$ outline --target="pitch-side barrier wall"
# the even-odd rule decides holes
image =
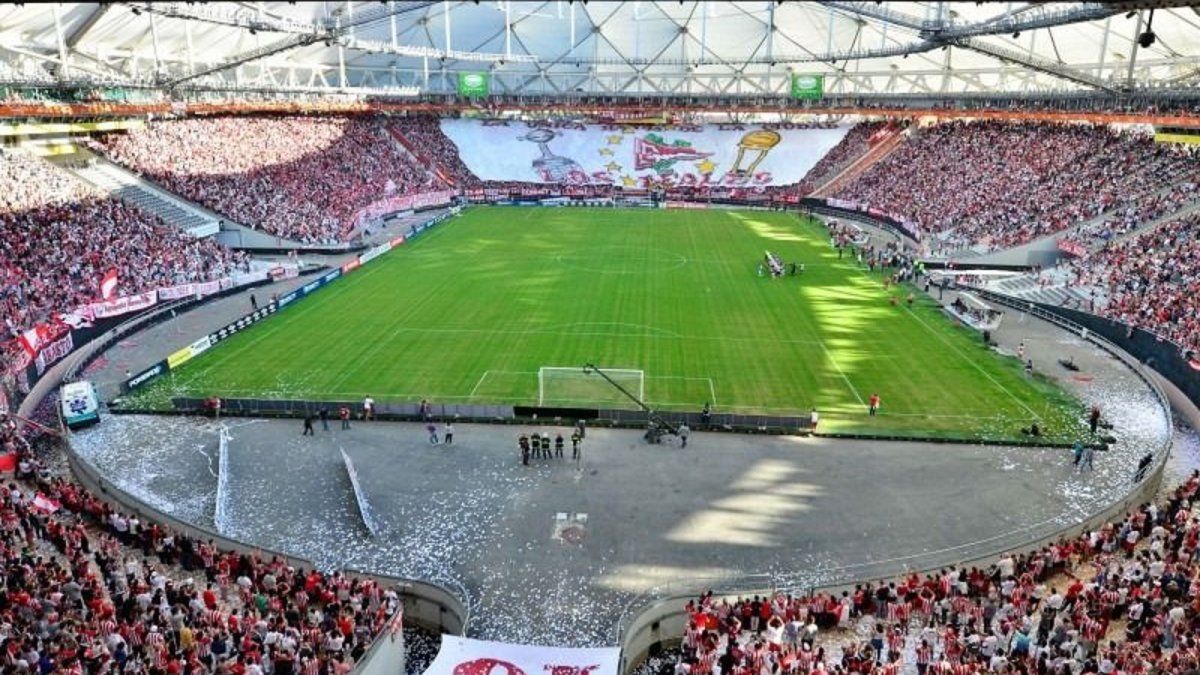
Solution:
[[[930,573],[951,565],[959,567],[985,566],[993,563],[1004,554],[1037,550],[1050,543],[1092,530],[1153,498],[1159,487],[1172,442],[1169,431],[1166,441],[1153,451],[1154,461],[1140,481],[1131,482],[1130,491],[1120,500],[1098,510],[1081,521],[1045,534],[1036,533],[1054,525],[1054,520],[1036,523],[986,539],[932,552],[822,571],[826,574],[844,576],[844,580],[829,585],[799,587],[777,584],[764,575],[723,577],[718,579],[683,579],[652,590],[631,601],[615,627],[616,638],[622,649],[621,672],[628,673],[654,651],[677,644],[682,640],[688,619],[684,606],[709,588],[717,595],[731,598],[787,592],[795,594],[836,593],[853,590],[856,585],[902,575]],[[1168,430],[1173,428],[1170,402],[1147,369],[1135,358],[1117,345],[1092,331],[1084,332],[1083,326],[1044,308],[1023,301],[988,293],[988,299],[1024,311],[1087,339],[1119,359],[1138,375],[1155,395],[1166,416]]]

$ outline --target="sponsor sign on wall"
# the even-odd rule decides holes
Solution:
[[[820,74],[806,74],[796,73],[792,75],[791,86],[791,97],[797,99],[819,99],[823,97],[823,90],[824,76]]]
[[[459,96],[470,98],[486,97],[489,93],[490,87],[490,81],[489,74],[485,72],[459,72],[457,78],[458,92]]]

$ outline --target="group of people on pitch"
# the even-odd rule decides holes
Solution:
[[[521,434],[518,438],[518,444],[522,465],[529,466],[530,458],[537,459],[564,459],[565,439],[560,431],[552,440],[549,433],[543,430],[540,434],[536,432],[529,434]],[[584,435],[584,428],[580,426],[573,429],[570,439],[572,450],[572,459],[578,461],[581,456],[581,445]]]

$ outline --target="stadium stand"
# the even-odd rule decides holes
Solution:
[[[800,182],[784,190],[788,193],[802,197],[807,196],[828,182],[864,155],[878,139],[877,135],[880,131],[895,126],[887,122],[863,122],[855,125],[839,143],[827,153],[811,168]]]
[[[158,217],[129,204],[102,195],[67,172],[44,161],[13,151],[0,152],[0,182],[7,187],[0,199],[0,258],[4,272],[3,320],[10,338],[57,312],[65,312],[100,298],[99,281],[111,269],[119,270],[119,292],[126,294],[173,284],[212,280],[226,275],[244,261],[244,257],[209,240],[197,240],[166,226]]]
[[[445,136],[440,127],[439,118],[430,116],[392,119],[387,122],[387,129],[428,168],[436,173],[452,186],[465,189],[479,187],[483,184],[467,167],[460,157],[454,144]]]
[[[108,134],[92,146],[115,162],[129,168],[169,190],[244,225],[304,243],[337,243],[352,235],[352,218],[359,209],[388,196],[438,189],[444,186],[387,133],[382,120],[372,117],[263,117],[196,118],[161,121],[127,134]]]
[[[157,524],[115,510],[75,484],[54,476],[38,461],[12,420],[0,419],[2,445],[19,455],[15,480],[0,488],[0,518],[5,523],[2,538],[6,576],[4,605],[0,612],[6,647],[3,659],[7,671],[15,673],[222,673],[287,675],[291,673],[345,675],[376,637],[385,631],[400,602],[396,592],[372,581],[290,567],[280,560],[217,550],[210,542],[195,540]]]
[[[1107,128],[1036,123],[954,122],[930,126],[916,132],[889,155],[836,193],[837,198],[858,201],[913,221],[921,230],[934,235],[933,252],[956,253],[968,248],[981,252],[1016,246],[1069,227],[1127,203],[1121,195],[1142,195],[1195,179],[1198,162],[1192,153],[1155,144],[1149,136],[1116,132]]]
[[[853,591],[724,600],[705,594],[688,605],[690,620],[673,672],[683,675],[707,675],[718,672],[878,673],[894,675],[907,663],[922,673],[1192,673],[1200,666],[1200,651],[1193,632],[1198,522],[1190,506],[1200,490],[1200,471],[1159,501],[1143,504],[1121,519],[1023,555],[1005,555],[988,569],[950,567],[937,572],[857,585]]]
[[[1177,343],[1186,351],[1200,350],[1200,241],[1200,213],[1194,212],[1142,234],[1107,246],[1091,255],[1071,262],[1067,267],[1075,286],[1097,288],[1103,298],[1097,310],[1099,314],[1151,331]]]

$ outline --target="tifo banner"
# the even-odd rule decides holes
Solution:
[[[459,96],[471,98],[480,97],[485,97],[489,94],[490,86],[489,75],[485,72],[459,72],[457,78],[458,92]]]
[[[563,124],[550,126],[538,123],[512,122],[488,125],[476,120],[447,118],[440,121],[442,130],[456,145],[461,157],[471,171],[483,180],[584,184],[606,184],[624,188],[717,187],[760,187],[798,183],[812,166],[843,139],[850,127],[816,128],[796,128],[789,125],[700,125],[643,129],[610,125]]]
[[[824,76],[819,74],[797,74],[792,74],[791,85],[791,97],[797,99],[820,99],[823,95],[823,84]]]
[[[620,648],[566,648],[511,644],[463,638],[444,634],[438,656],[425,671],[426,675],[618,675]]]

